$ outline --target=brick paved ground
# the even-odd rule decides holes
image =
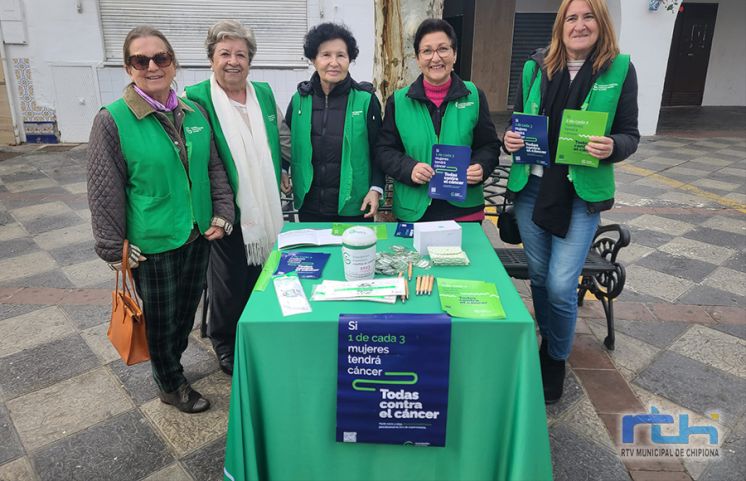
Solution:
[[[547,410],[556,480],[743,480],[746,476],[746,312],[746,145],[742,129],[725,137],[672,134],[644,139],[636,156],[619,166],[617,206],[602,216],[604,223],[622,222],[632,229],[632,243],[621,255],[628,272],[627,287],[616,307],[617,331],[616,350],[609,354],[600,344],[606,332],[600,303],[589,299],[581,310],[564,400]],[[0,481],[90,479],[221,480],[230,379],[219,371],[209,346],[195,331],[184,359],[188,378],[213,401],[213,409],[201,415],[185,416],[158,402],[147,364],[126,368],[105,339],[112,274],[94,254],[85,193],[85,146],[44,148],[25,146],[0,151],[0,438]],[[666,412],[689,412],[691,425],[715,424],[721,437],[723,458],[715,461],[684,459],[629,460],[619,457],[619,414],[646,410],[651,404]],[[515,282],[529,305],[525,281]],[[721,413],[717,421],[706,417],[713,409]],[[484,227],[494,239],[494,228]]]

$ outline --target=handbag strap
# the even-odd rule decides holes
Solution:
[[[121,269],[123,274],[122,279],[122,289],[129,297],[133,299],[138,307],[140,307],[138,298],[135,292],[133,275],[129,263],[129,243],[126,238],[123,243],[123,248]],[[119,272],[117,272],[117,287],[119,286],[118,279]]]

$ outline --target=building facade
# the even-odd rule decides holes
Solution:
[[[350,71],[357,80],[372,80],[375,43],[374,0],[281,0],[270,2],[177,0],[0,0],[0,37],[2,41],[0,77],[0,143],[35,142],[86,142],[92,119],[100,107],[118,98],[129,80],[122,66],[122,40],[131,26],[146,23],[161,29],[174,45],[181,67],[177,75],[178,89],[209,77],[210,71],[203,44],[208,25],[221,18],[234,18],[255,29],[259,49],[249,77],[271,83],[280,106],[286,106],[299,81],[308,79],[314,70],[302,55],[302,38],[309,27],[323,21],[343,22],[350,27],[359,43],[360,54]],[[746,17],[746,3],[742,0],[703,1],[695,3],[663,0],[657,11],[650,10],[650,0],[608,0],[622,51],[630,53],[637,68],[640,88],[640,131],[647,136],[655,133],[660,105],[746,106],[746,35],[742,26]],[[459,74],[476,82],[487,94],[492,110],[499,111],[511,108],[518,70],[529,51],[546,43],[553,16],[561,0],[444,0],[444,15],[455,27],[460,37]]]

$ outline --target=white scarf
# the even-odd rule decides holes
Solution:
[[[236,202],[240,210],[240,225],[246,250],[247,261],[249,265],[263,265],[284,223],[275,171],[267,138],[263,116],[252,84],[247,81],[247,102],[250,130],[241,115],[232,104],[227,95],[217,82],[213,73],[210,79],[211,99],[237,170],[238,178]]]

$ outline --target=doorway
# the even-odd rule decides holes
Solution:
[[[680,8],[676,20],[673,33],[662,99],[662,106],[701,106],[704,92],[708,66],[718,7],[717,3],[683,3]]]

